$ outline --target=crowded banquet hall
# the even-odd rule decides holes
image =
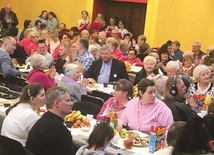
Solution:
[[[214,26],[213,0],[181,0],[177,1],[171,0],[72,0],[56,1],[46,0],[30,1],[24,6],[25,1],[1,0],[0,5],[0,155],[142,155],[209,155],[214,154]]]

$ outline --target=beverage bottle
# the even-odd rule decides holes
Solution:
[[[117,130],[118,115],[117,107],[115,105],[110,112],[110,125],[113,129]]]

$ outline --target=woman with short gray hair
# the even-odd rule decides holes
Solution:
[[[61,86],[67,88],[71,96],[71,100],[74,104],[76,102],[81,101],[81,96],[84,94],[86,94],[86,90],[85,90],[88,83],[88,79],[85,79],[85,78],[81,80],[82,72],[80,72],[78,65],[74,64],[67,64],[65,67],[65,76],[63,76],[61,80],[58,84],[58,86]]]

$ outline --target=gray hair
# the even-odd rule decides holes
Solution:
[[[111,45],[107,44],[106,44],[101,47],[101,51],[103,51],[107,50],[111,53],[113,53],[113,47]]]
[[[59,32],[57,30],[53,30],[49,32],[49,35],[53,35],[55,37],[59,37]]]
[[[140,35],[139,34],[138,39],[143,40],[144,40],[145,43],[147,39],[146,36],[142,35]]]
[[[43,55],[39,54],[33,54],[31,57],[30,63],[33,69],[34,68],[38,68],[41,64],[42,62],[43,64],[46,60],[46,59]]]
[[[47,109],[51,109],[53,107],[54,101],[55,100],[61,101],[65,94],[68,93],[69,93],[67,89],[63,87],[57,86],[58,87],[54,87],[47,90],[46,95],[46,107]]]
[[[169,77],[166,82],[165,93],[165,98],[170,99],[172,99],[176,97],[171,94],[171,90],[173,85],[174,77]],[[176,85],[176,88],[179,86],[177,85],[179,81],[183,80],[182,79],[182,76],[178,75],[177,77],[176,75],[176,83],[175,81]]]
[[[193,71],[193,76],[197,81],[198,79],[198,78],[201,72],[204,71],[208,71],[210,75],[211,73],[211,72],[208,66],[204,65],[198,65]]]
[[[157,63],[156,59],[152,56],[149,56],[149,55],[145,57],[143,61],[143,63],[146,63],[148,61],[152,61],[155,65]]]
[[[176,70],[177,72],[180,68],[180,63],[177,61],[171,60],[173,61],[170,61],[166,64],[166,68],[172,68]]]
[[[67,64],[65,67],[65,74],[66,76],[70,76],[74,74],[76,71],[78,67],[78,65],[76,64],[74,64],[70,63],[72,64]]]
[[[196,41],[192,44],[195,44],[200,47],[201,47],[201,45],[200,41]]]
[[[166,84],[166,82],[168,78],[168,77],[161,74],[157,74],[159,75],[156,75],[153,79],[155,83],[156,86],[161,87]]]

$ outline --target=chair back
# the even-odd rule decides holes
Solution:
[[[0,132],[1,134],[2,125],[5,118],[5,116],[1,115],[0,116]]]
[[[7,84],[6,76],[2,73],[0,73],[0,86],[6,86]]]
[[[81,100],[82,101],[90,102],[95,104],[101,107],[103,106],[104,102],[104,100],[102,98],[96,97],[89,95],[82,95]]]
[[[9,89],[20,92],[22,92],[23,87],[27,85],[28,83],[26,79],[20,77],[12,76],[8,76],[8,81],[9,79],[8,84]]]
[[[95,96],[100,98],[104,100],[105,101],[106,101],[110,98],[114,96],[113,95],[99,91],[95,90],[92,91],[92,96]]]
[[[73,107],[72,110],[80,110],[83,115],[91,114],[94,115],[95,118],[100,111],[101,109],[101,107],[95,104],[90,102],[80,101],[81,102],[76,102]]]
[[[0,155],[25,155],[25,151],[21,143],[17,141],[7,137],[0,135]]]

